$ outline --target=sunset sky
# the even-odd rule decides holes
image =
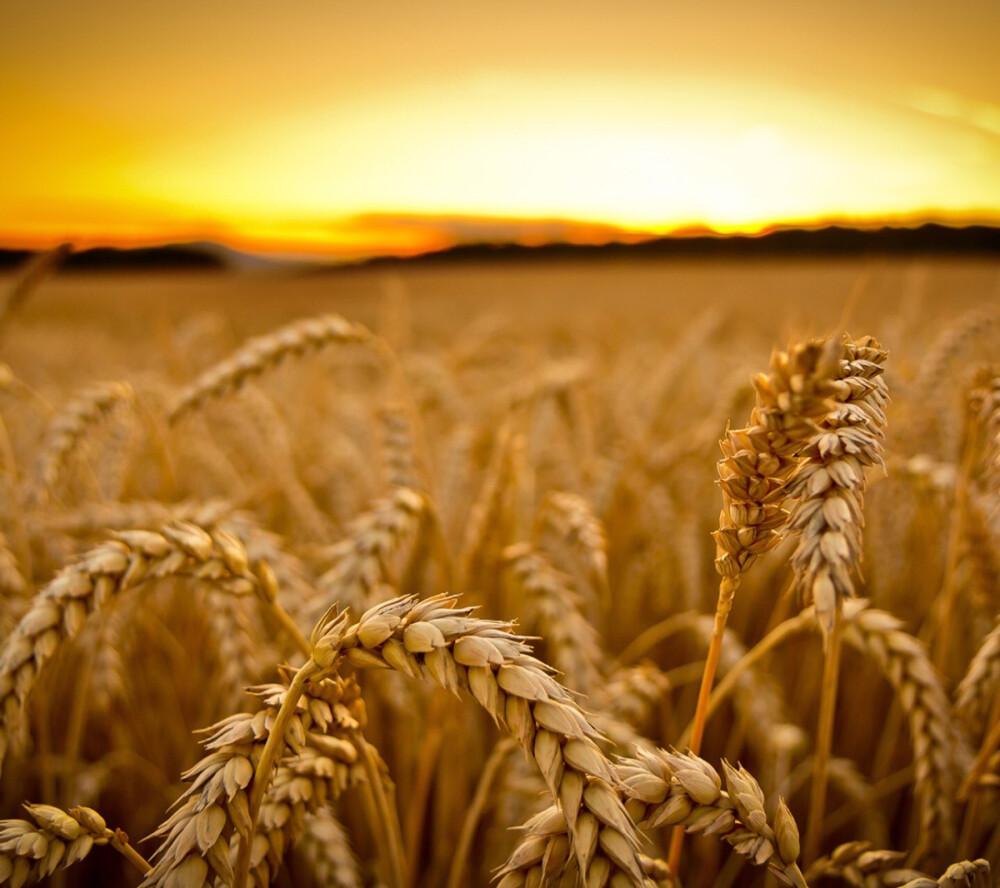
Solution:
[[[703,225],[721,231],[756,231],[773,224],[903,221],[1000,222],[1000,1],[867,0],[674,3],[664,0],[455,2],[300,0],[269,2],[4,0],[0,5],[0,246],[131,244],[208,239],[247,249],[342,256],[418,251],[465,239],[602,240]]]

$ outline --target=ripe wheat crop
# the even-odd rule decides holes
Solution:
[[[44,310],[43,267],[10,289],[0,345],[0,885],[363,888],[632,888],[831,885],[989,888],[1000,863],[1000,376],[998,315],[983,309],[934,328],[885,311],[884,330],[818,330],[812,322],[769,344],[738,311],[710,306],[658,340],[581,311],[558,330],[528,312],[509,323],[486,314],[463,328],[435,315],[417,332],[404,286],[365,319],[315,312],[271,326],[220,313],[146,323],[139,335],[108,315],[102,339]]]

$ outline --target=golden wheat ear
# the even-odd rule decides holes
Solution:
[[[337,315],[329,315],[296,322],[264,336],[252,339],[228,358],[210,368],[179,394],[168,412],[168,420],[172,423],[179,421],[184,415],[203,406],[214,399],[223,397],[237,390],[248,380],[254,378],[275,367],[292,355],[298,356],[319,350],[331,344],[370,343],[373,338],[369,330],[359,324],[352,323]]]

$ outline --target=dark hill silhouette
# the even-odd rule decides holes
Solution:
[[[678,234],[635,243],[610,243],[602,245],[582,245],[557,242],[535,246],[489,242],[464,244],[412,257],[378,257],[348,264],[377,265],[412,263],[475,262],[488,259],[543,260],[571,258],[768,257],[874,255],[907,255],[1000,256],[1000,228],[981,225],[958,227],[930,223],[915,227],[890,227],[862,229],[836,225],[815,229],[786,228],[759,235]],[[258,270],[290,264],[277,259],[245,253],[212,243],[203,242],[136,249],[97,248],[72,254],[63,265],[69,271],[208,270],[236,269]],[[0,250],[0,270],[21,267],[32,254],[24,250]],[[314,265],[328,268],[330,264],[317,257]],[[303,266],[301,258],[291,264]]]
[[[706,256],[758,257],[864,255],[981,255],[1000,256],[1000,228],[977,225],[958,228],[932,223],[915,227],[886,227],[875,229],[860,229],[834,225],[817,229],[780,229],[760,236],[700,234],[668,236],[632,244],[612,243],[599,246],[556,243],[538,246],[526,246],[515,244],[467,244],[407,259],[384,257],[369,260],[367,264],[407,262],[425,263],[510,258],[539,259],[604,257],[684,258]]]

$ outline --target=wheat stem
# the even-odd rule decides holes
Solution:
[[[827,770],[832,744],[842,644],[842,615],[840,610],[835,610],[833,617],[833,626],[826,641],[819,715],[813,762],[813,772],[807,828],[804,849],[804,859],[807,865],[818,857],[823,834],[822,824],[825,811],[827,780]]]

